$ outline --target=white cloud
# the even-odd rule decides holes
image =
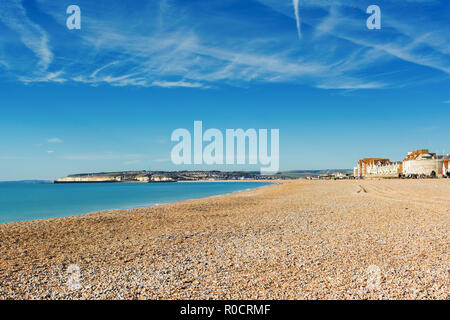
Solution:
[[[295,55],[290,48],[275,51],[267,50],[267,46],[272,46],[276,43],[283,44],[283,40],[262,37],[242,43],[229,38],[220,45],[213,44],[191,27],[187,29],[185,25],[178,22],[166,21],[161,31],[143,35],[120,24],[101,22],[91,16],[86,18],[91,26],[90,32],[84,32],[79,34],[82,39],[80,50],[94,48],[101,54],[121,57],[110,62],[106,62],[101,65],[87,61],[74,61],[64,66],[63,70],[38,76],[21,76],[22,82],[61,82],[73,81],[92,85],[107,84],[114,86],[139,86],[143,87],[158,86],[168,88],[180,87],[191,88],[210,88],[217,82],[236,84],[253,81],[272,82],[298,81],[305,77],[326,77],[330,67],[328,62],[320,61],[312,61]],[[57,21],[64,23],[59,14],[50,10],[45,10],[54,15]],[[161,15],[174,13],[166,5]],[[39,1],[43,5],[50,6],[49,1]],[[232,19],[230,23],[241,22]]]
[[[47,72],[43,73],[40,75],[30,76],[21,76],[20,75],[19,80],[25,83],[40,82],[51,82],[62,83],[67,81],[68,80],[61,77],[60,76],[64,73],[61,71],[57,72]]]
[[[121,160],[131,159],[127,161],[133,161],[138,160],[135,158],[140,158],[144,156],[140,154],[123,154],[105,153],[101,153],[99,154],[70,154],[62,156],[63,159],[68,160],[81,161],[102,160]]]
[[[420,9],[412,6],[405,7],[403,11],[396,9],[396,1],[388,2],[383,6],[383,20],[381,37],[371,36],[364,32],[363,25],[358,19],[365,19],[365,15],[352,16],[345,9],[352,8],[365,11],[364,3],[358,4],[342,0],[304,0],[300,3],[306,8],[319,7],[329,13],[323,20],[318,22],[314,19],[303,20],[304,24],[309,24],[319,35],[326,33],[338,39],[347,40],[360,47],[377,49],[392,57],[406,61],[417,65],[429,67],[450,74],[450,65],[448,57],[450,50],[450,34],[440,31],[449,26],[443,26],[430,16],[422,16],[421,24],[410,20],[404,15],[405,10]],[[291,15],[291,9],[277,0],[259,0],[260,2],[289,17],[296,19],[295,15]],[[438,4],[438,1],[430,0],[407,0],[410,2],[417,3]],[[316,38],[315,43],[320,43],[321,39]],[[415,15],[411,15],[411,19],[415,19]]]
[[[299,6],[299,0],[293,0],[294,14],[295,14],[296,22],[298,37],[301,38],[301,27],[300,23]]]
[[[47,139],[47,142],[50,143],[60,143],[64,142],[59,138],[56,137],[52,138]]]
[[[175,81],[153,81],[152,84],[154,86],[158,86],[167,88],[178,87],[193,88],[197,88],[206,87],[202,84],[197,82]]]
[[[67,40],[51,33],[52,47],[48,42],[49,37],[44,29],[29,19],[19,0],[11,0],[12,5],[7,5],[0,15],[0,19],[9,21],[7,25],[13,30],[22,18],[25,22],[19,29],[23,40],[39,59],[40,70],[29,70],[17,76],[24,83],[41,82],[64,83],[76,82],[94,86],[100,85],[177,88],[210,88],[224,83],[238,86],[256,82],[285,82],[306,84],[324,89],[338,88],[345,89],[370,89],[405,85],[404,76],[392,74],[388,79],[380,79],[384,74],[388,63],[399,60],[440,71],[446,74],[450,73],[450,66],[447,58],[450,50],[448,34],[436,31],[440,28],[427,21],[421,24],[401,22],[392,10],[383,11],[383,33],[367,33],[365,29],[365,4],[338,0],[305,0],[299,1],[259,0],[266,6],[283,15],[276,14],[274,25],[257,25],[257,14],[246,19],[217,11],[217,19],[211,20],[198,15],[194,8],[163,2],[148,4],[139,12],[130,11],[127,19],[123,19],[122,3],[107,8],[107,13],[100,20],[95,14],[83,16],[84,25],[90,25],[71,38],[71,51],[59,44]],[[37,5],[65,29],[65,15],[60,12],[60,6],[49,0],[38,0]],[[294,30],[294,21],[300,41],[293,41],[293,32],[270,33],[271,29],[284,22]],[[100,9],[92,3],[81,0],[82,7],[92,12]],[[156,19],[142,20],[132,19],[146,14],[153,15]],[[53,47],[63,54],[53,61]],[[241,34],[227,34],[231,28],[242,30]],[[247,33],[247,29],[261,30],[253,34]],[[0,58],[4,65],[11,65],[10,61]],[[205,3],[205,11],[215,7]],[[53,70],[45,70],[51,65]],[[271,15],[266,9],[264,14]]]
[[[54,153],[56,151],[52,150],[47,150],[47,153],[50,154]]]
[[[367,83],[362,83],[358,81],[347,81],[343,80],[345,81],[327,82],[318,85],[317,87],[323,89],[377,89],[381,88],[386,87],[386,85],[382,83],[371,82]]]
[[[0,66],[2,66],[7,69],[11,68],[10,67],[9,64],[5,61],[4,60],[0,60]]]
[[[92,73],[90,76],[90,78],[96,78],[97,74],[102,71],[111,66],[115,65],[119,63],[119,61],[114,61],[112,62],[107,64],[97,69],[93,72]]]
[[[18,0],[9,0],[7,1],[2,1],[2,7],[0,11],[0,20],[8,27],[12,30],[18,33],[23,44],[31,50],[37,57],[39,59],[38,64],[42,70],[46,70],[52,61],[53,59],[53,54],[50,49],[48,43],[49,41],[46,32],[38,25],[28,18],[26,11],[22,5],[22,1]]]
[[[400,59],[411,63],[436,69],[442,71],[446,73],[450,73],[450,64],[443,58],[436,54],[425,55],[419,54],[415,54],[414,52],[417,47],[417,42],[413,41],[405,44],[400,42],[392,42],[377,44],[363,39],[359,39],[351,36],[339,35],[340,38],[347,40],[359,45],[372,48],[383,51],[390,55]]]

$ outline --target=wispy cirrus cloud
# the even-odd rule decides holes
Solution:
[[[376,34],[365,29],[366,9],[370,1],[363,0],[356,4],[341,0],[285,0],[263,0],[252,4],[252,14],[243,18],[240,11],[224,11],[218,2],[197,2],[157,1],[146,3],[135,3],[127,9],[127,17],[123,13],[125,4],[99,0],[94,3],[84,0],[79,0],[82,11],[82,30],[66,33],[71,45],[62,45],[68,40],[60,38],[59,31],[49,30],[31,20],[23,2],[16,0],[6,0],[11,2],[1,14],[0,19],[9,29],[15,30],[20,20],[26,21],[19,29],[23,44],[32,50],[39,60],[37,69],[29,73],[11,66],[11,57],[0,57],[8,67],[8,72],[24,83],[42,82],[65,83],[79,83],[95,86],[99,85],[177,88],[210,88],[225,84],[241,86],[250,83],[267,83],[284,82],[304,84],[324,89],[376,89],[403,85],[413,71],[418,77],[425,71],[435,79],[447,76],[450,71],[448,56],[450,49],[448,35],[438,31],[448,26],[448,20],[439,11],[440,1],[409,1],[415,5],[407,7],[410,17],[397,11],[398,2],[387,0],[382,5],[382,30]],[[64,5],[48,0],[37,0],[37,8],[50,16],[64,31],[66,18]],[[413,23],[419,14],[437,5],[433,21],[423,17],[420,25]],[[398,71],[385,78],[385,69]],[[236,0],[225,0],[220,2],[233,4]],[[399,68],[403,63],[409,63],[408,68]]]
[[[301,38],[301,25],[300,21],[299,6],[299,0],[293,0],[294,14],[295,14],[298,37]]]
[[[338,81],[327,83],[319,84],[318,87],[324,89],[375,89],[382,88],[386,86],[386,84],[374,82],[370,82],[366,83],[346,81],[342,81]]]
[[[439,5],[448,6],[437,0],[405,0],[414,4],[400,8],[397,1],[385,1],[380,5],[382,9],[382,30],[377,34],[368,32],[363,26],[368,15],[365,15],[365,9],[372,1],[361,1],[357,4],[342,0],[304,0],[300,2],[308,12],[304,16],[304,23],[309,25],[316,31],[315,36],[328,35],[327,40],[333,41],[340,39],[350,42],[360,48],[375,49],[382,52],[388,57],[395,58],[417,65],[428,67],[441,71],[447,74],[450,73],[450,63],[448,56],[450,49],[450,35],[441,31],[449,27],[444,8],[439,8]],[[263,3],[291,17],[290,9],[275,0],[259,0]],[[434,6],[433,14],[427,14],[424,9],[428,10]],[[314,11],[321,10],[321,15],[308,14]],[[314,40],[320,43],[320,38]],[[375,64],[377,59],[372,59]],[[408,11],[408,15],[403,14]]]
[[[44,72],[42,73],[29,76],[18,76],[19,80],[26,84],[30,83],[39,82],[43,83],[47,82],[63,83],[67,81],[69,81],[68,80],[62,77],[63,73],[62,71],[57,71],[59,72]]]
[[[49,41],[47,33],[36,23],[31,20],[22,4],[22,0],[7,0],[2,2],[2,7],[0,11],[0,21],[10,29],[18,34],[22,42],[27,48],[33,52],[38,60],[37,65],[41,71],[45,71],[53,60],[53,54],[49,46]]]
[[[157,86],[169,88],[176,87],[195,88],[201,88],[206,86],[202,84],[197,82],[175,81],[153,81],[152,84],[153,86]]]

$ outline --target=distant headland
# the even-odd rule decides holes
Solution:
[[[288,175],[284,175],[280,174],[276,175],[262,175],[257,172],[233,171],[234,172],[214,171],[144,171],[127,171],[111,172],[89,173],[74,174],[55,180],[54,183],[106,183],[129,182],[139,182],[143,183],[162,182],[193,181],[230,181],[234,180],[238,181],[247,180],[264,180],[287,179],[293,178]]]

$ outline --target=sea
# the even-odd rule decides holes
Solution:
[[[0,186],[0,223],[35,220],[71,216],[106,210],[136,208],[219,195],[252,189],[270,184],[266,182],[194,182],[140,183],[78,183],[56,184],[40,182],[22,182],[8,183],[2,182]]]

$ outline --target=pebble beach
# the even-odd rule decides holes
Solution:
[[[308,181],[304,180],[281,181],[277,184],[242,192],[139,209],[107,211],[71,217],[0,224],[0,299],[449,299],[450,179],[400,180],[383,180]]]

